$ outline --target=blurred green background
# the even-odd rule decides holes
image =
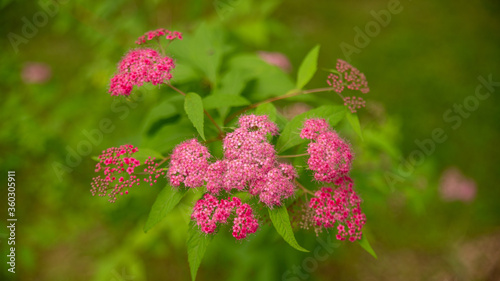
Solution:
[[[287,76],[294,80],[301,60],[314,45],[320,44],[319,69],[334,68],[337,58],[347,59],[367,76],[371,92],[365,96],[367,108],[359,111],[365,141],[345,130],[356,151],[356,163],[353,172],[368,220],[366,231],[378,256],[376,260],[355,244],[338,242],[325,260],[313,259],[314,255],[296,251],[281,240],[268,224],[247,241],[237,242],[229,235],[218,235],[210,246],[199,270],[198,280],[500,280],[500,212],[498,178],[500,111],[496,105],[500,86],[492,88],[490,97],[467,106],[463,114],[447,111],[471,99],[480,83],[478,76],[500,82],[500,5],[498,1],[252,1],[248,0],[178,1],[16,1],[2,0],[1,6],[0,105],[0,168],[5,184],[8,170],[15,170],[17,182],[16,279],[21,280],[190,280],[185,244],[186,223],[190,198],[146,235],[142,228],[160,187],[143,188],[111,205],[105,198],[92,197],[89,191],[95,163],[90,157],[109,147],[127,143],[141,146],[141,126],[159,99],[157,89],[135,101],[111,98],[107,92],[108,82],[122,56],[145,31],[162,27],[181,31],[189,37],[204,23],[224,44],[220,46],[228,59],[234,53],[281,52],[289,58],[293,69]],[[477,193],[469,201],[447,200],[440,185],[443,172],[453,166],[475,182]],[[73,159],[73,166],[64,170],[59,164],[68,166],[67,151],[77,147],[104,117],[110,119],[115,129],[94,146],[89,156]],[[415,142],[430,138],[435,128],[442,128],[448,138],[417,165],[405,168],[404,161],[419,148]],[[375,20],[372,11],[378,15],[393,5],[399,9],[379,30],[373,29],[362,47],[356,44],[357,27],[363,30]],[[300,243],[311,251],[321,245],[314,233],[300,230],[296,234]],[[194,76],[186,69],[178,68],[178,87],[188,91]],[[320,70],[307,88],[324,87],[328,72]],[[338,99],[318,94],[304,101],[314,107],[326,100],[339,103]],[[174,57],[182,65],[182,40],[172,45]],[[3,261],[7,253],[7,229],[0,230]],[[347,58],[341,48],[347,43],[358,50]],[[210,87],[210,79],[202,76],[198,88]],[[24,27],[35,17],[39,24],[32,29]],[[2,276],[13,278],[2,261]],[[1,202],[7,202],[7,191],[1,191]],[[2,203],[2,218],[6,218],[7,205]],[[387,176],[396,175],[397,181],[387,181]],[[228,60],[223,58],[221,69],[227,67]],[[302,270],[299,274],[287,274],[294,269]]]

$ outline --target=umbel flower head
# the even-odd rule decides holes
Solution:
[[[190,139],[178,145],[173,151],[171,156],[170,167],[168,173],[171,185],[177,187],[182,183],[187,187],[193,188],[200,187],[204,184],[205,175],[209,166],[208,160],[211,156],[206,147],[199,143],[197,139]]]
[[[132,50],[126,54],[119,64],[117,73],[112,77],[109,90],[108,92],[113,96],[123,95],[129,96],[134,86],[141,86],[147,82],[156,85],[166,83],[172,78],[172,74],[170,73],[175,66],[173,59],[159,54],[156,50],[148,48],[138,49]]]
[[[309,169],[315,172],[313,177],[318,181],[331,183],[339,178],[348,174],[350,170],[353,157],[350,147],[338,134],[331,129],[325,119],[309,119],[304,122],[304,126],[301,132],[301,138],[306,138],[311,140],[307,151],[310,156],[308,160]]]
[[[219,224],[227,224],[230,216],[235,213],[233,221],[233,236],[237,239],[244,239],[249,234],[256,232],[258,226],[258,222],[253,213],[253,211],[249,204],[243,204],[240,199],[236,197],[218,200],[215,196],[208,194],[205,194],[203,199],[198,200],[194,207],[191,218],[195,220],[201,231],[208,234],[213,234]]]
[[[347,176],[338,179],[335,184],[339,186],[335,189],[328,187],[323,187],[315,193],[315,197],[310,200],[309,206],[312,211],[312,218],[313,222],[316,227],[329,229],[336,228],[337,232],[336,239],[343,240],[347,239],[352,242],[361,239],[363,226],[366,222],[366,216],[361,210],[360,206],[361,200],[358,195],[354,192],[352,180]]]
[[[234,189],[241,191],[248,190],[251,194],[259,197],[260,202],[265,204],[270,207],[277,205],[281,205],[282,200],[287,198],[293,195],[295,186],[293,182],[297,175],[293,166],[286,164],[279,163],[276,158],[276,152],[273,145],[266,139],[268,134],[275,135],[278,131],[277,125],[268,120],[267,116],[246,115],[239,118],[239,127],[232,132],[227,134],[223,140],[224,158],[211,164],[206,175],[207,190],[214,194],[218,194],[222,189],[229,193]]]

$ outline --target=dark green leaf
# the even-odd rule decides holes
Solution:
[[[190,93],[186,94],[184,108],[186,112],[189,119],[197,130],[201,137],[205,140],[204,131],[204,114],[203,103],[201,98],[197,93]]]
[[[282,132],[279,138],[277,143],[277,147],[278,151],[284,151],[294,146],[302,143],[306,141],[306,140],[300,138],[300,132],[303,126],[304,120],[311,118],[324,118],[328,121],[331,126],[334,126],[343,119],[345,115],[345,111],[343,106],[339,106],[325,105],[298,115],[293,118],[285,127]]]
[[[298,71],[297,78],[297,82],[296,86],[298,89],[302,89],[312,78],[317,70],[317,65],[318,57],[320,46],[316,45],[306,56],[302,62]]]
[[[192,220],[189,225],[187,240],[188,259],[191,275],[193,281],[196,279],[197,272],[200,265],[209,243],[212,239],[214,235],[208,235],[200,231]]]
[[[173,210],[175,206],[179,203],[186,193],[187,189],[180,189],[178,190],[173,188],[168,184],[158,195],[152,207],[146,223],[144,227],[144,231],[146,232],[149,230],[164,218],[169,212]]]
[[[274,226],[277,231],[284,239],[284,240],[294,248],[300,251],[309,252],[309,251],[300,246],[297,242],[294,235],[291,225],[289,217],[288,212],[284,204],[283,206],[272,208],[274,209],[269,209],[270,218]]]

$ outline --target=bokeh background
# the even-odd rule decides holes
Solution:
[[[237,242],[229,235],[219,235],[210,246],[199,270],[198,280],[500,280],[500,192],[498,187],[500,126],[499,86],[492,87],[487,98],[473,103],[479,76],[500,82],[500,6],[498,1],[388,1],[252,1],[248,0],[178,1],[17,1],[1,0],[0,5],[0,117],[0,170],[5,183],[8,170],[16,170],[17,252],[16,275],[12,276],[3,261],[0,276],[25,280],[190,280],[185,243],[186,233],[185,210],[178,208],[147,234],[141,230],[160,187],[146,188],[111,205],[104,198],[92,197],[89,191],[95,163],[91,158],[105,148],[125,143],[141,146],[141,127],[150,109],[158,100],[158,90],[140,101],[123,101],[117,106],[107,92],[109,80],[122,56],[145,31],[163,27],[193,35],[203,24],[222,37],[227,53],[280,52],[290,59],[291,69],[287,75],[293,79],[303,57],[315,44],[320,44],[319,69],[333,68],[337,58],[346,59],[366,74],[372,91],[366,96],[367,108],[359,111],[365,141],[346,131],[357,153],[354,175],[368,219],[366,232],[379,259],[374,259],[357,244],[337,243],[326,260],[311,262],[312,255],[296,251],[281,240],[268,224],[246,242]],[[57,163],[68,166],[68,151],[77,147],[103,118],[109,118],[116,128],[93,147],[91,155],[72,160],[72,168],[61,170]],[[392,4],[400,8],[380,30],[374,30],[364,46],[356,45],[356,28],[363,29]],[[431,138],[435,128],[442,128],[447,138],[415,165],[408,165],[409,156],[420,149],[416,142]],[[320,246],[314,233],[298,229],[297,238],[308,250]],[[320,69],[308,87],[324,87],[328,73]],[[49,15],[31,30],[24,25],[41,11]],[[180,87],[191,87],[192,72],[184,71],[177,82]],[[0,229],[2,261],[7,253],[7,229]],[[6,183],[0,195],[2,219],[7,217]],[[319,94],[305,102],[312,106],[326,98]],[[347,44],[359,49],[347,57],[342,47]],[[453,111],[465,101],[469,103],[462,113]],[[302,274],[284,274],[298,266]]]

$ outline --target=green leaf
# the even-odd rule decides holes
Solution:
[[[144,227],[144,232],[148,231],[165,217],[169,212],[173,210],[176,205],[177,205],[187,192],[187,189],[180,189],[178,190],[173,188],[167,184],[165,188],[159,193],[152,207],[146,223]]]
[[[264,103],[266,104],[259,105],[256,109],[255,114],[258,115],[267,115],[271,121],[276,122],[277,116],[277,110],[275,106],[271,103]]]
[[[138,148],[138,152],[134,153],[132,157],[139,161],[144,162],[149,157],[153,158],[162,159],[164,158],[162,154],[152,149],[146,148]]]
[[[201,98],[198,94],[190,92],[186,94],[184,108],[190,121],[191,121],[198,132],[205,141],[204,130],[204,114],[203,103]]]
[[[331,126],[334,126],[343,119],[345,115],[345,111],[343,106],[339,106],[325,105],[308,111],[304,113],[300,114],[296,116],[286,125],[281,134],[277,142],[276,146],[278,151],[284,151],[296,145],[303,143],[308,140],[300,138],[300,132],[303,126],[304,120],[311,118],[324,118],[328,121]]]
[[[214,95],[207,96],[207,97],[203,99],[203,104],[205,109],[210,109],[226,107],[232,107],[249,105],[250,103],[247,99],[241,96],[233,95],[218,94],[214,94]]]
[[[151,127],[156,121],[174,116],[180,113],[178,113],[176,108],[175,107],[170,101],[167,100],[162,102],[150,110],[149,113],[145,119],[143,127],[143,131],[145,132],[151,128]]]
[[[99,156],[91,156],[91,159],[98,162],[100,161]]]
[[[273,208],[274,209],[269,209],[270,218],[274,226],[277,231],[284,239],[287,243],[297,250],[305,252],[309,252],[309,251],[300,246],[297,242],[294,236],[289,217],[286,207],[283,204],[282,206]]]
[[[213,239],[213,235],[208,235],[200,231],[192,220],[189,225],[187,240],[188,259],[191,275],[193,281],[196,279],[197,272],[200,265],[209,243]]]
[[[310,81],[317,70],[317,64],[320,45],[316,45],[306,56],[302,62],[298,71],[297,78],[297,83],[296,88],[301,89]]]
[[[359,243],[363,249],[364,249],[371,255],[375,258],[378,259],[378,258],[375,252],[371,246],[368,240],[365,235],[363,235],[361,241],[360,239]]]
[[[362,140],[364,140],[363,137],[360,124],[359,119],[357,115],[350,112],[346,106],[346,116],[348,121],[353,129],[358,135],[361,139]]]

